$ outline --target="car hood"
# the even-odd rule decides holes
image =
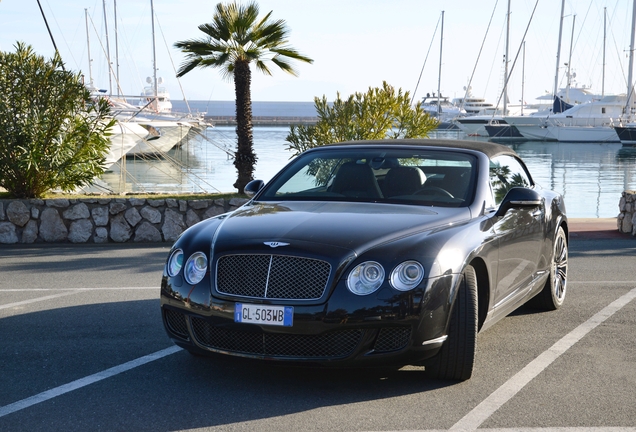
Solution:
[[[214,253],[223,253],[242,250],[271,251],[277,247],[284,246],[285,251],[303,249],[309,252],[329,253],[326,246],[335,254],[338,248],[359,254],[372,247],[408,235],[448,227],[470,219],[470,212],[468,208],[434,208],[418,206],[366,203],[320,202],[256,202],[242,207],[225,218],[216,232],[214,242]]]

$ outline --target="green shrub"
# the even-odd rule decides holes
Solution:
[[[310,148],[327,144],[347,141],[407,138],[422,138],[427,136],[430,131],[436,128],[438,124],[437,120],[429,116],[419,105],[411,106],[409,91],[403,93],[401,89],[397,90],[383,81],[383,86],[379,88],[371,88],[365,93],[356,93],[343,100],[338,92],[335,102],[329,104],[325,96],[314,99],[318,120],[317,124],[312,126],[291,126],[289,135],[285,138],[289,144],[288,149],[297,155]]]
[[[15,53],[0,52],[0,186],[17,198],[41,197],[48,191],[55,189],[70,191],[89,182],[95,177],[103,173],[103,165],[110,146],[107,130],[115,124],[113,119],[109,117],[110,109],[106,100],[92,100],[90,93],[83,84],[81,75],[65,70],[62,60],[57,54],[48,61],[36,54],[31,47],[18,41]]]

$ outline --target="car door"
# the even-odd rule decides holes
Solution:
[[[495,308],[523,293],[537,273],[543,234],[543,225],[545,217],[545,209],[543,204],[533,207],[510,208],[503,216],[498,217],[493,226],[499,245],[499,254],[495,293]],[[532,180],[522,162],[511,155],[501,155],[491,159],[490,166],[490,182],[496,206],[500,204],[509,190],[514,187],[534,187]]]

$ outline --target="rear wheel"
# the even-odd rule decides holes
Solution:
[[[478,324],[477,281],[473,266],[467,266],[463,273],[459,285],[456,299],[452,309],[447,338],[438,354],[426,364],[425,369],[427,375],[437,379],[456,380],[466,380],[471,377],[474,365]]]
[[[550,274],[542,291],[530,301],[530,306],[549,311],[559,309],[563,304],[566,292],[567,284],[568,256],[568,249],[567,238],[562,227],[558,227],[553,246],[553,251],[549,270]]]

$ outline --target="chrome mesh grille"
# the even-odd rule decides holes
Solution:
[[[220,258],[217,264],[216,281],[217,292],[224,294],[256,298],[309,300],[321,298],[326,288],[331,269],[330,263],[321,260],[281,255],[228,255]]]
[[[395,351],[404,348],[407,344],[410,338],[411,330],[410,328],[402,327],[394,327],[390,328],[382,328],[378,335],[373,349],[377,352],[382,352]]]
[[[359,329],[335,331],[317,335],[277,334],[239,331],[211,325],[201,318],[191,317],[194,338],[202,345],[215,349],[238,353],[264,356],[315,359],[342,358],[351,354],[360,342],[364,331]]]
[[[185,314],[168,309],[164,309],[164,318],[167,326],[171,333],[183,339],[188,339],[188,332],[186,322],[186,318]]]

